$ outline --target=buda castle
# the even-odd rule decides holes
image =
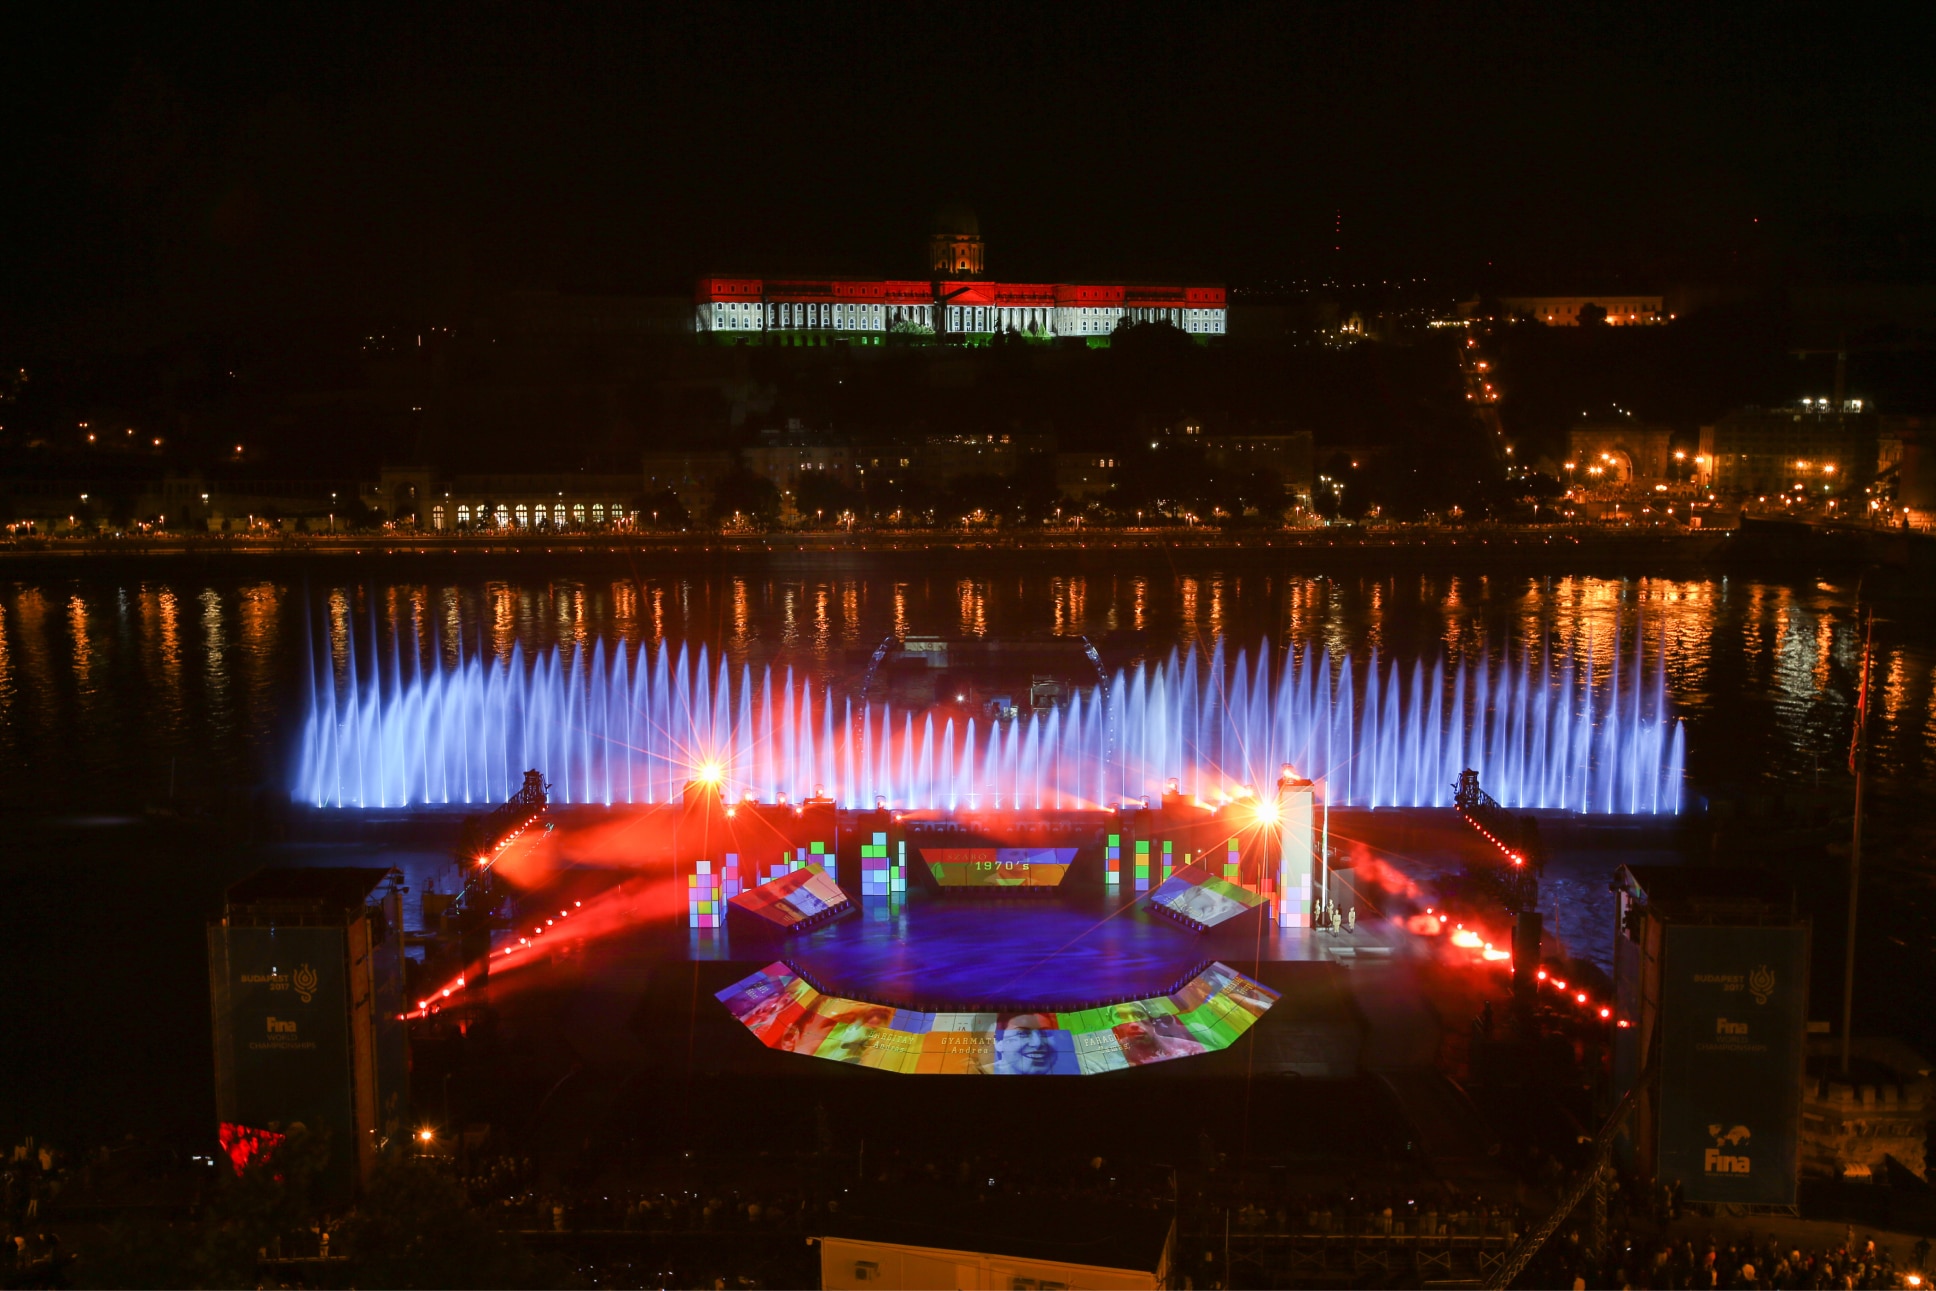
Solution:
[[[976,341],[1003,334],[1044,340],[1061,337],[1107,338],[1122,321],[1169,323],[1193,337],[1222,336],[1226,330],[1226,291],[1222,285],[1023,283],[991,281],[986,277],[984,247],[975,215],[962,207],[948,207],[941,211],[929,240],[929,280],[864,279],[709,275],[699,279],[695,293],[694,330],[726,339],[757,338],[767,343],[815,344],[830,336],[861,344],[877,344],[890,332]]]

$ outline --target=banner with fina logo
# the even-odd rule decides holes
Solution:
[[[1680,1179],[1687,1201],[1790,1205],[1796,1200],[1800,1106],[1806,1024],[1807,950],[1805,930],[1799,927],[1668,926],[1662,988],[1658,1170],[1663,1179]]]

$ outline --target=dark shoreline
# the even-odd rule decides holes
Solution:
[[[1614,533],[1573,529],[1387,530],[1316,534],[1130,530],[980,535],[944,532],[780,533],[740,536],[680,534],[540,538],[399,536],[380,534],[257,538],[228,536],[14,540],[0,544],[0,572],[17,577],[186,565],[205,573],[242,574],[321,562],[370,566],[397,573],[480,566],[508,571],[570,564],[634,572],[645,562],[668,560],[699,568],[800,561],[874,563],[912,558],[958,565],[1047,555],[1105,565],[1118,555],[1162,553],[1193,563],[1206,557],[1300,569],[1517,569],[1615,575],[1679,575],[1754,572],[1788,576],[1877,570],[1888,582],[1936,572],[1936,538],[1914,533],[1821,527],[1776,521],[1746,522],[1739,529],[1701,533]]]

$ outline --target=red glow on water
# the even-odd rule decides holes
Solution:
[[[1422,894],[1420,887],[1412,878],[1374,854],[1354,845],[1352,862],[1355,883],[1372,885],[1408,901],[1416,901]]]

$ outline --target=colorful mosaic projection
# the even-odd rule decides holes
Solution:
[[[1183,868],[1151,894],[1151,903],[1204,928],[1213,927],[1265,903],[1265,896],[1244,887],[1233,878],[1215,875],[1207,858]],[[1225,860],[1225,876],[1235,873],[1234,863]]]
[[[777,881],[787,875],[830,861],[831,853],[827,843],[816,841],[807,845],[781,849],[778,860],[761,867],[757,862],[743,864],[741,856],[735,852],[726,853],[720,861],[696,861],[693,873],[688,875],[688,927],[696,930],[724,927],[726,902],[746,891]],[[900,868],[904,876],[905,860],[903,855]]]
[[[814,841],[806,845],[781,849],[778,861],[771,864],[756,880],[760,884],[772,882],[787,874],[803,869],[812,864],[824,864],[832,854],[830,845],[821,841]]]
[[[781,927],[787,928],[850,903],[847,896],[818,864],[812,864],[732,898],[729,904]]]
[[[967,887],[1055,887],[1061,884],[1076,854],[1076,848],[921,848],[921,855],[937,883],[944,888]]]
[[[697,929],[712,929],[722,927],[725,913],[725,899],[723,895],[724,873],[714,871],[712,862],[703,860],[696,863],[695,872],[688,875],[689,927]]]
[[[905,858],[905,841],[899,843],[896,856],[889,856],[889,841],[886,832],[871,833],[871,840],[861,844],[861,893],[862,897],[901,895],[906,891]]]
[[[715,995],[734,1017],[771,1049],[906,1074],[1085,1075],[1140,1066],[1225,1049],[1245,1033],[1279,999],[1278,993],[1220,962],[1212,964],[1173,994],[1071,1012],[931,1013],[823,995],[783,963],[775,962]]]
[[[1105,884],[1112,887],[1120,884],[1122,859],[1121,835],[1113,833],[1107,836],[1105,859]]]

